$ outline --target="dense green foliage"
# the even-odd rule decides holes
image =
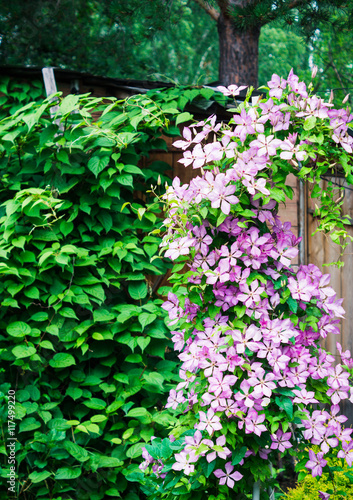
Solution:
[[[183,0],[176,2],[167,2],[144,0],[136,0],[100,2],[92,0],[88,3],[83,0],[65,0],[58,3],[52,0],[35,0],[28,3],[17,0],[10,5],[3,3],[0,7],[0,32],[3,37],[0,46],[0,64],[31,65],[50,65],[88,72],[95,74],[123,78],[156,78],[160,80],[170,79],[179,83],[193,83],[216,80],[218,71],[217,53],[218,49],[217,29],[208,16],[196,3]],[[194,44],[195,39],[200,41],[199,45]]]
[[[218,81],[218,43],[217,25],[199,4],[192,0],[179,0],[172,2],[137,0],[99,2],[92,0],[88,4],[82,0],[69,1],[39,0],[28,2],[15,0],[10,4],[3,2],[0,6],[0,31],[2,38],[0,46],[0,64],[31,65],[50,65],[118,78],[127,78],[169,80],[178,83],[196,84]],[[350,50],[352,39],[351,30],[336,29],[333,34],[330,24],[324,24],[307,43],[298,23],[291,23],[295,10],[287,15],[262,26],[259,47],[259,84],[263,85],[270,79],[273,73],[286,74],[292,67],[301,79],[308,79],[310,72],[308,68],[314,64],[318,65],[321,78],[317,80],[316,92],[324,92],[333,88],[351,87],[353,79]],[[341,100],[349,90],[335,93]],[[266,4],[257,6],[267,10]]]
[[[147,192],[152,183],[161,194],[169,165],[156,160],[141,169],[141,160],[147,159],[151,151],[167,149],[162,134],[179,134],[178,128],[169,124],[171,118],[181,122],[191,117],[190,113],[179,113],[189,100],[211,98],[212,91],[202,89],[186,91],[181,99],[179,90],[155,91],[148,96],[136,96],[122,102],[70,95],[61,100],[57,116],[51,119],[48,112],[53,104],[49,99],[28,102],[24,107],[19,106],[40,93],[39,85],[22,93],[12,82],[2,81],[2,112],[11,116],[0,120],[0,399],[0,417],[3,435],[7,437],[7,396],[9,390],[16,390],[16,453],[19,493],[19,499],[101,499],[110,497],[134,500],[140,496],[134,476],[142,446],[172,421],[162,410],[168,391],[178,379],[176,362],[170,349],[169,333],[156,291],[159,276],[164,276],[167,266],[162,259],[156,257],[159,241],[152,231],[160,226],[159,206]],[[6,449],[1,447],[1,499],[9,498],[6,483],[8,468]]]
[[[339,459],[332,459],[327,461],[330,469],[330,474],[325,473],[320,477],[313,478],[311,474],[307,474],[306,472],[302,472],[296,487],[288,490],[287,494],[280,498],[283,500],[320,500],[319,491],[330,493],[330,500],[353,500],[353,479],[352,468],[348,467],[344,461]]]

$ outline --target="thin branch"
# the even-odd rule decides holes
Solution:
[[[332,67],[343,89],[344,88],[345,88],[344,84],[342,80],[341,75],[340,75],[334,62],[332,52],[331,45],[329,42],[329,55],[331,63],[331,67]]]
[[[193,0],[197,3],[217,22],[220,15],[220,14],[215,8],[207,4],[206,1],[202,0]]]
[[[307,3],[307,0],[294,0],[288,5],[287,9],[290,10],[297,7],[298,6],[302,5]]]

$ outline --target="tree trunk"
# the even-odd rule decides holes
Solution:
[[[219,71],[219,80],[222,85],[229,86],[230,84],[243,85],[251,85],[256,88],[258,84],[258,47],[260,32],[260,27],[256,27],[243,31],[236,29],[232,19],[225,10],[221,9],[218,21],[218,28],[220,52]]]

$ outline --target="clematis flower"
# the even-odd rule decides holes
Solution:
[[[227,87],[221,86],[217,86],[217,89],[225,95],[234,97],[238,95],[243,90],[247,88],[247,86],[243,86],[231,85]]]
[[[237,471],[233,472],[234,468],[231,463],[232,462],[227,462],[225,465],[225,473],[223,470],[219,469],[215,470],[214,473],[215,476],[220,479],[219,484],[224,485],[226,483],[229,488],[233,488],[234,487],[235,481],[240,481],[243,476],[242,474]]]
[[[264,134],[259,134],[257,139],[251,142],[250,145],[258,148],[258,156],[264,156],[269,157],[277,154],[277,148],[281,147],[282,141],[274,138],[274,135],[265,136]]]
[[[349,466],[350,467],[352,467],[353,457],[353,441],[348,442],[343,440],[342,445],[342,450],[341,450],[337,453],[337,457],[340,458],[344,458]]]
[[[320,477],[322,474],[322,468],[326,466],[327,462],[323,457],[324,453],[320,452],[316,455],[313,450],[309,450],[309,461],[306,462],[306,466],[307,468],[312,470],[312,476],[315,477],[319,475]]]
[[[271,80],[267,82],[268,85],[270,89],[269,94],[272,97],[279,99],[282,97],[283,90],[285,89],[287,84],[286,80],[285,80],[277,75],[278,74],[273,74]]]
[[[281,452],[285,452],[285,450],[292,447],[292,445],[289,440],[291,437],[291,432],[287,432],[285,433],[280,429],[279,428],[276,434],[271,434],[272,443],[270,448],[275,450],[276,449],[277,449]]]
[[[225,186],[224,182],[217,179],[215,183],[213,191],[207,196],[211,202],[212,208],[221,208],[221,210],[224,214],[228,215],[230,211],[230,205],[238,203],[239,199],[233,194],[236,190],[236,185],[231,185]]]
[[[193,463],[197,462],[199,457],[196,453],[194,449],[190,451],[184,451],[175,454],[176,462],[172,465],[172,469],[178,471],[183,471],[186,475],[190,475],[195,469]]]
[[[212,440],[206,439],[203,440],[203,444],[207,444],[212,451],[206,454],[206,459],[208,463],[213,462],[217,457],[217,456],[224,460],[230,455],[231,455],[231,451],[225,446],[226,442],[226,438],[224,435],[217,438],[216,441],[217,450],[212,450],[214,446],[215,446]],[[220,447],[222,450],[221,452],[219,449]]]
[[[183,395],[183,391],[181,390],[177,392],[176,391],[172,389],[169,394],[168,400],[167,401],[166,408],[171,408],[175,410],[178,406],[180,404],[184,403],[186,400]]]
[[[220,418],[214,414],[216,413],[211,409],[208,409],[207,414],[205,412],[201,411],[199,412],[200,422],[199,424],[196,424],[196,428],[201,431],[202,430],[207,430],[207,431],[211,437],[215,431],[218,430],[222,429],[222,425],[220,422]]]

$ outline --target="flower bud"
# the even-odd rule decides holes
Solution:
[[[329,101],[329,105],[330,104],[333,102],[334,96],[333,90],[331,90]]]
[[[318,66],[314,65],[313,70],[312,68],[311,78],[314,79],[317,74],[318,68]]]
[[[350,94],[347,94],[344,99],[343,98],[342,104],[344,104],[348,101]]]
[[[161,177],[159,174],[157,181],[157,185],[160,186],[161,184]]]

